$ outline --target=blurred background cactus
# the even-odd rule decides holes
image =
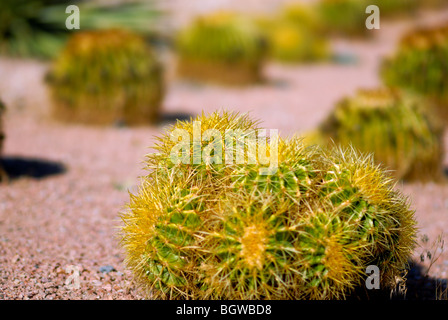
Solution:
[[[234,13],[222,11],[198,17],[193,21],[191,25],[180,31],[177,38],[176,47],[178,55],[178,73],[181,77],[196,80],[217,82],[227,84],[249,84],[262,81],[262,70],[266,49],[265,40],[251,20]]]
[[[320,0],[316,5],[316,9],[319,13],[327,31],[329,34],[333,34],[347,36],[362,36],[367,34],[368,30],[365,26],[365,21],[367,16],[365,12],[367,6],[365,0]]]
[[[264,34],[268,42],[268,56],[273,59],[284,62],[304,62],[324,60],[330,58],[330,46],[324,34],[321,22],[317,14],[308,6],[295,4],[286,6],[276,15],[268,17],[258,17],[257,24]]]
[[[55,117],[60,120],[97,124],[112,124],[116,123],[137,124],[154,123],[158,118],[160,111],[160,105],[163,98],[164,89],[162,68],[155,54],[142,37],[127,31],[113,29],[109,30],[79,32],[72,36],[61,54],[56,60],[47,78],[53,101],[53,112]]]
[[[419,0],[320,0],[315,5],[316,9],[320,16],[322,23],[326,26],[326,30],[329,34],[333,34],[343,36],[365,36],[369,35],[369,31],[365,26],[366,18],[372,13],[366,13],[366,8],[370,5],[376,5],[380,9],[380,18],[393,18],[401,16],[408,16],[414,14],[419,7]]]
[[[232,299],[325,299],[348,298],[356,287],[364,283],[366,266],[374,263],[382,270],[381,281],[383,287],[394,288],[396,279],[402,275],[415,244],[415,220],[405,197],[393,189],[393,180],[374,164],[371,157],[362,156],[352,149],[339,149],[325,150],[318,147],[307,147],[300,139],[279,140],[279,170],[272,175],[262,176],[258,174],[261,164],[235,164],[227,167],[228,173],[215,176],[212,167],[196,167],[181,163],[173,166],[159,165],[158,161],[167,158],[169,150],[165,149],[171,142],[162,143],[176,130],[174,125],[158,145],[158,153],[148,158],[147,164],[151,171],[143,179],[139,191],[131,196],[128,209],[121,213],[124,224],[121,228],[122,244],[127,254],[126,262],[153,298]],[[226,113],[197,117],[209,128],[216,127],[221,133],[220,123],[231,122],[235,128],[248,129],[248,119]],[[185,129],[194,127],[191,122],[182,124]]]
[[[402,39],[397,51],[393,56],[386,59],[383,63],[381,71],[382,78],[387,85],[406,88],[422,94],[435,101],[438,106],[438,110],[444,119],[448,121],[448,66],[446,62],[448,54],[448,24],[434,28],[419,29],[405,35]]]
[[[67,30],[65,23],[67,18],[66,7],[70,5],[77,5],[81,11],[82,30],[106,29],[111,28],[123,28],[144,34],[150,38],[156,38],[164,30],[158,28],[157,20],[161,16],[162,12],[156,9],[155,0],[137,1],[131,1],[112,4],[102,4],[80,0],[44,0],[40,1],[32,0],[1,0],[0,5],[0,53],[15,56],[47,58],[54,58],[63,47],[69,34],[78,30]]]
[[[369,5],[377,5],[380,10],[381,17],[391,17],[411,15],[416,13],[416,11],[419,7],[420,3],[427,2],[424,0],[385,0],[387,1],[381,0],[374,0],[366,1],[364,0],[366,8]]]
[[[440,181],[443,177],[443,129],[440,123],[433,114],[430,102],[424,99],[403,91],[382,88],[378,89],[359,90],[356,95],[346,98],[339,102],[333,111],[309,140],[326,145],[332,142],[343,145],[352,145],[363,152],[374,154],[374,160],[393,172],[396,177],[407,180]]]

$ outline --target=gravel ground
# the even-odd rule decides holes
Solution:
[[[11,177],[10,183],[0,185],[0,299],[144,299],[123,263],[123,255],[116,237],[117,227],[120,223],[118,214],[128,199],[128,190],[133,191],[142,173],[142,161],[165,124],[174,118],[222,109],[249,112],[267,128],[278,128],[282,135],[304,132],[316,126],[326,115],[337,100],[360,87],[379,86],[377,71],[380,57],[392,51],[400,35],[417,21],[433,23],[448,19],[448,11],[420,15],[412,24],[408,21],[385,23],[375,38],[367,42],[340,40],[334,41],[334,48],[340,54],[356,56],[358,63],[349,65],[327,64],[296,66],[269,64],[265,69],[266,84],[241,89],[199,85],[171,79],[164,104],[165,122],[156,127],[123,128],[74,125],[61,125],[50,118],[48,97],[42,80],[49,64],[35,61],[0,58],[0,95],[9,108],[5,121],[6,138],[3,160]],[[408,298],[435,299],[438,285],[448,278],[448,256],[440,244],[431,248],[432,243],[448,229],[448,184],[401,184],[397,186],[409,196],[416,211],[420,236],[427,235],[429,240],[415,251],[416,262],[424,250],[430,250],[434,260],[440,253],[440,257],[424,276],[431,263],[427,260],[412,267],[408,280]],[[187,11],[180,5],[181,1],[171,1],[180,22],[185,21],[205,8],[197,6],[198,1],[191,1]],[[238,8],[239,1],[211,1],[210,7],[233,4]],[[79,271],[79,289],[70,279]],[[258,1],[250,1],[248,7],[258,5]],[[273,1],[264,1],[272,6]]]

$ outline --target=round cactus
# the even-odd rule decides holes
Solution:
[[[178,72],[181,77],[188,78],[195,80],[216,82],[226,84],[248,84],[260,81],[262,77],[262,67],[266,49],[265,40],[254,25],[250,21],[230,12],[219,12],[205,16],[198,17],[188,28],[179,33],[177,40],[177,50],[179,55]]]
[[[261,17],[257,19],[257,24],[264,34],[268,42],[268,56],[273,59],[283,62],[303,62],[324,60],[329,58],[330,54],[328,41],[324,35],[318,16],[311,10],[307,7],[302,5],[289,5],[284,8],[277,17]]]
[[[321,0],[315,5],[318,11],[322,21],[328,31],[329,32],[337,34],[353,36],[366,35],[368,30],[365,26],[366,14],[365,12],[367,5],[365,0]]]
[[[414,91],[433,99],[439,106],[440,111],[444,119],[448,119],[448,113],[446,110],[448,102],[448,94],[445,89],[448,84],[448,67],[446,63],[446,58],[448,54],[448,26],[427,29],[420,29],[408,34],[402,38],[399,48],[395,55],[385,60],[383,64],[381,74],[385,83],[390,86],[396,86],[406,88]]]
[[[259,160],[254,164],[232,164],[227,167],[225,174],[210,174],[210,167],[181,164],[166,166],[163,162],[171,152],[166,148],[172,144],[173,126],[158,145],[158,154],[148,157],[148,166],[153,169],[143,179],[139,192],[131,197],[128,209],[121,213],[124,224],[121,228],[122,243],[127,253],[126,262],[153,298],[230,299],[335,299],[348,297],[366,278],[366,266],[374,264],[380,267],[382,286],[394,288],[396,278],[401,276],[415,244],[415,220],[406,198],[393,188],[393,180],[374,164],[371,157],[363,156],[351,149],[323,150],[316,146],[308,147],[299,139],[280,140],[278,144],[278,169],[264,176],[259,173],[263,166]],[[197,117],[209,128],[225,129],[226,123],[234,128],[258,130],[248,118],[226,113]],[[193,128],[193,122],[178,124],[187,131]],[[273,152],[274,144],[269,144],[269,152]]]
[[[355,96],[346,98],[340,101],[335,109],[321,125],[315,137],[316,141],[327,145],[332,141],[338,144],[347,145],[351,144],[363,152],[373,153],[375,160],[394,172],[396,177],[402,179],[427,181],[432,180],[440,180],[442,176],[443,142],[443,131],[439,122],[428,109],[432,109],[429,102],[412,94],[397,90],[383,88],[379,89],[359,90]]]
[[[123,30],[107,30],[103,31],[92,31],[76,33],[72,36],[64,50],[55,62],[54,66],[47,77],[54,102],[53,114],[56,118],[65,121],[71,121],[95,124],[111,124],[119,122],[123,122],[130,125],[152,123],[158,119],[161,101],[163,97],[163,82],[161,65],[156,59],[154,54],[141,37]]]
[[[313,33],[308,27],[299,25],[290,21],[282,20],[274,21],[268,21],[260,24],[265,33],[268,40],[269,48],[269,57],[275,60],[286,62],[304,62],[324,60],[329,58],[329,46],[325,38],[321,37],[317,34]]]

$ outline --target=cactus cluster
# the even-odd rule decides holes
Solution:
[[[276,16],[272,17],[262,17],[257,20],[257,24],[264,34],[268,42],[268,56],[273,59],[284,62],[299,62],[316,61],[328,59],[330,55],[329,43],[324,35],[318,16],[311,9],[306,6],[300,5],[288,5]]]
[[[265,40],[257,28],[251,21],[235,13],[219,11],[211,14],[198,17],[190,26],[180,32],[177,37],[176,46],[179,58],[177,67],[178,73],[181,77],[202,81],[207,81],[225,84],[249,84],[262,80],[262,70],[266,49]]]
[[[122,30],[109,29],[111,30],[78,32],[72,36],[61,54],[55,62],[47,78],[53,100],[53,113],[56,118],[63,121],[72,121],[93,124],[110,124],[123,122],[129,125],[151,123],[155,122],[158,118],[164,91],[163,76],[161,64],[157,60],[155,54],[141,36]]]
[[[406,180],[435,181],[440,180],[443,176],[443,129],[440,123],[430,111],[432,107],[429,101],[413,94],[398,89],[381,88],[377,89],[361,89],[353,96],[342,99],[324,122],[320,125],[314,138],[309,138],[323,144],[335,143],[343,145],[351,144],[362,152],[373,153],[375,161],[390,169],[397,178]]]
[[[367,156],[363,156],[353,149],[322,149],[316,146],[306,146],[299,138],[279,139],[277,146],[278,158],[277,170],[267,175],[261,173],[264,166],[258,157],[254,163],[197,164],[187,163],[168,164],[177,141],[176,130],[181,129],[192,133],[194,129],[194,121],[178,123],[169,129],[156,146],[157,152],[148,156],[147,165],[150,170],[143,178],[139,191],[131,195],[127,209],[120,213],[123,223],[120,229],[121,242],[126,252],[126,262],[152,298],[183,299],[331,299],[346,298],[365,281],[367,265],[374,264],[381,269],[381,283],[383,287],[394,287],[396,277],[400,277],[413,250],[415,238],[415,220],[406,198],[393,188],[393,180]],[[201,122],[201,130],[214,129],[223,135],[228,128],[261,132],[258,124],[246,116],[224,112],[200,116],[194,120]],[[206,148],[207,141],[189,142],[182,152],[194,157],[194,142]],[[274,152],[273,136],[266,149],[268,153]],[[246,140],[241,144],[249,149],[254,141]],[[235,144],[225,145],[234,151]]]
[[[446,89],[448,86],[448,66],[446,62],[448,54],[448,24],[434,28],[418,29],[408,34],[403,37],[397,51],[393,56],[386,59],[383,63],[381,73],[384,82],[388,85],[406,88],[422,94],[435,101],[439,106],[440,111],[444,118],[448,119],[446,108],[448,101],[448,93]]]

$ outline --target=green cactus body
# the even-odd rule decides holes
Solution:
[[[331,299],[348,298],[364,280],[367,265],[374,264],[380,268],[383,287],[393,288],[397,277],[401,276],[415,245],[415,222],[406,198],[393,189],[393,180],[373,163],[372,157],[363,156],[351,149],[322,149],[316,146],[308,147],[298,138],[279,141],[277,170],[266,177],[261,176],[262,163],[230,165],[224,176],[207,179],[197,172],[208,168],[187,166],[153,166],[160,160],[162,164],[172,141],[164,137],[159,145],[159,156],[148,158],[149,166],[154,169],[145,177],[138,195],[132,195],[128,211],[123,213],[122,243],[127,253],[126,263],[138,276],[142,284],[151,290],[152,297],[207,299]],[[253,123],[247,118],[226,113],[197,117],[210,126],[224,128],[225,123],[242,128],[248,126],[253,128]],[[181,122],[178,127],[192,128],[193,123]]]
[[[71,121],[96,124],[111,124],[117,122],[123,122],[130,125],[153,123],[158,119],[160,106],[163,95],[163,85],[161,65],[156,61],[154,54],[146,44],[143,38],[128,32],[120,30],[104,30],[78,33],[72,36],[66,47],[55,63],[48,77],[49,86],[54,102],[53,112],[55,117],[63,121]]]
[[[410,255],[414,240],[412,235],[415,231],[415,223],[412,219],[413,214],[405,200],[394,188],[393,178],[384,174],[374,162],[372,157],[360,157],[352,150],[345,150],[326,156],[330,163],[325,176],[320,185],[321,195],[329,201],[337,214],[352,230],[351,240],[367,250],[368,254],[365,258],[364,263],[377,265],[383,272],[382,284],[389,286],[393,284],[398,270],[404,266],[407,262],[405,257]]]
[[[435,101],[439,106],[439,112],[445,120],[448,119],[448,112],[446,111],[448,102],[448,94],[446,90],[448,82],[448,66],[446,63],[446,57],[448,53],[448,25],[430,29],[421,29],[408,34],[402,38],[399,48],[395,54],[384,61],[381,70],[381,74],[384,81],[387,85],[401,87],[409,89],[419,93]]]
[[[133,253],[128,256],[128,266],[134,270],[137,276],[151,284],[146,289],[157,291],[159,297],[188,298],[194,297],[198,288],[197,282],[200,277],[198,269],[202,254],[198,247],[201,241],[200,233],[203,221],[207,219],[207,211],[205,207],[206,196],[191,175],[179,174],[178,170],[159,169],[150,173],[144,180],[144,187],[141,188],[138,196],[132,196],[129,207],[135,215],[130,219],[124,219],[125,223],[123,230],[127,231],[126,236],[123,240],[128,251]]]
[[[220,12],[197,18],[191,26],[180,32],[177,41],[177,48],[179,56],[178,67],[178,74],[182,77],[195,80],[216,82],[226,84],[248,84],[260,81],[262,77],[262,67],[265,54],[265,46],[263,37],[249,20],[228,12]]]
[[[414,179],[426,181],[441,179],[443,148],[442,137],[442,128],[437,120],[433,116],[429,109],[431,104],[425,100],[403,91],[387,89],[380,89],[376,90],[360,90],[355,96],[341,100],[335,109],[321,125],[317,135],[323,144],[328,144],[331,140],[338,144],[345,145],[351,144],[363,152],[374,153],[375,160],[394,172],[397,177],[410,180]]]

